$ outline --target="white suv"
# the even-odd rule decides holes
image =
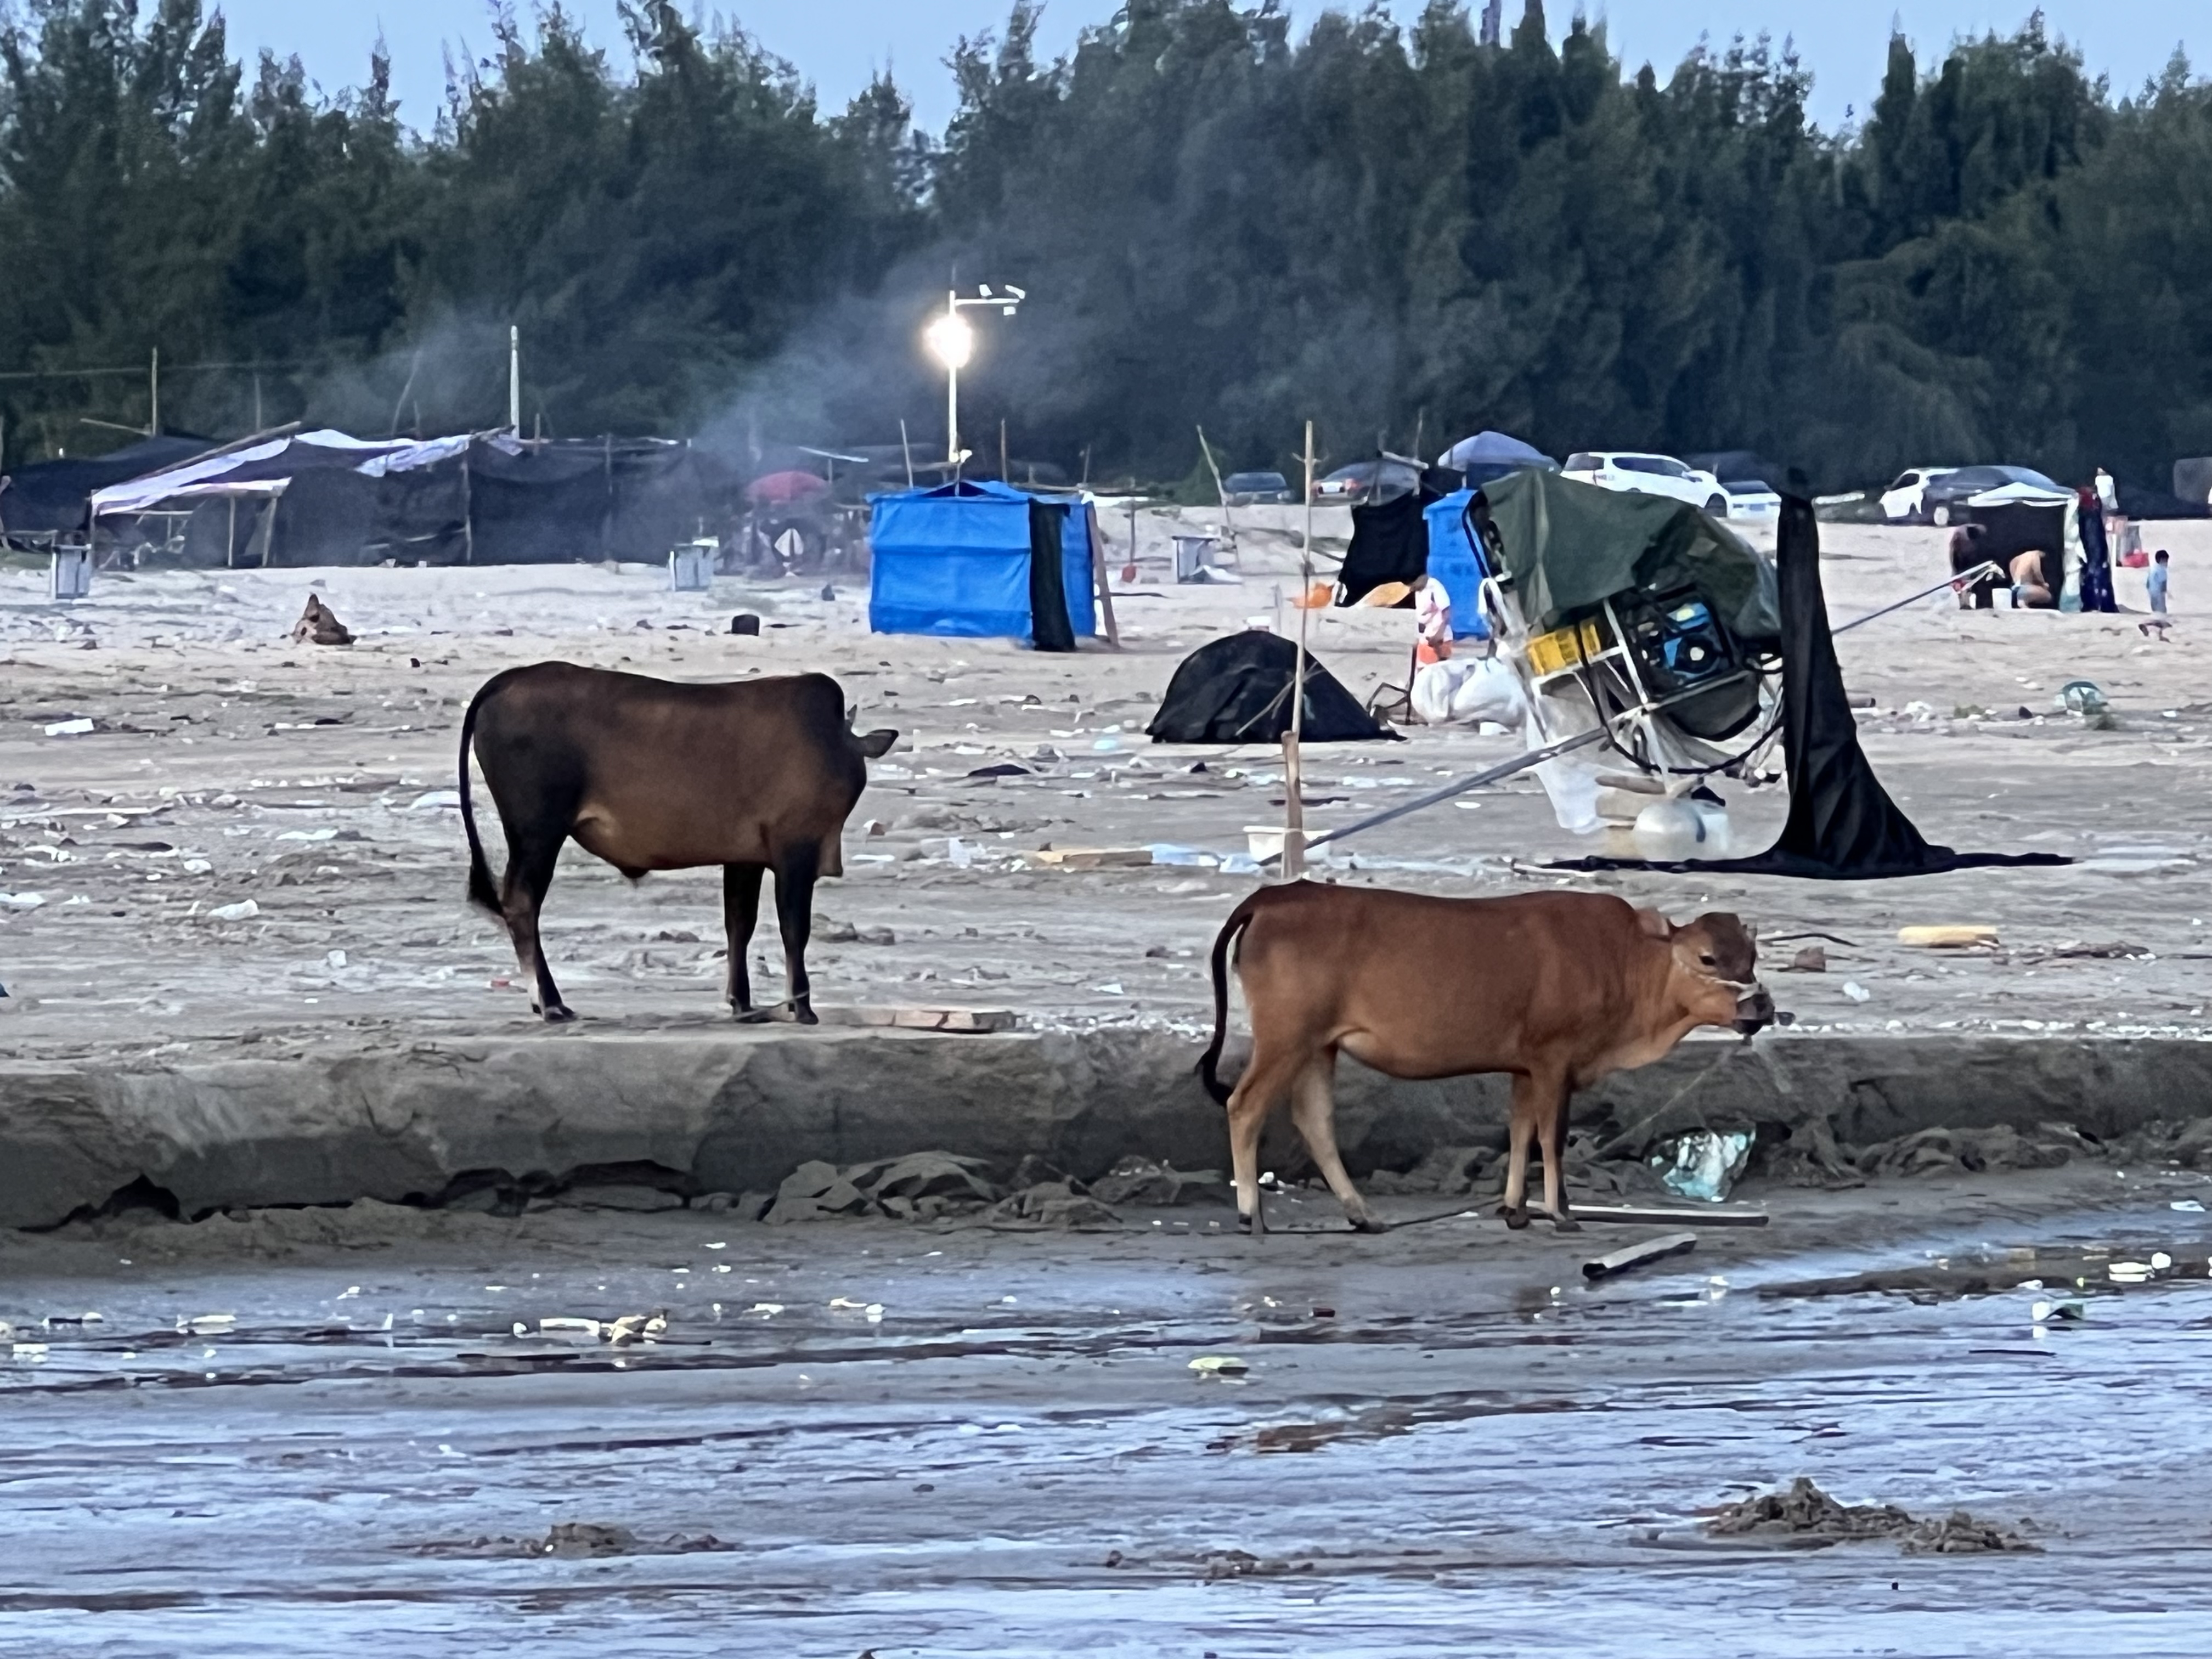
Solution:
[[[1906,471],[1880,496],[1880,504],[1885,520],[1892,524],[1921,522],[1925,520],[1924,490],[1928,485],[1960,469],[1943,467],[1920,467]]]
[[[1644,492],[1684,501],[1718,518],[1728,515],[1729,501],[1714,473],[1693,470],[1674,458],[1658,454],[1608,452],[1570,454],[1562,475],[1613,490]]]

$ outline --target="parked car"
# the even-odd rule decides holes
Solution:
[[[1893,524],[1923,522],[1924,506],[1923,493],[1927,485],[1958,470],[1946,467],[1920,467],[1905,471],[1879,499],[1884,520]]]
[[[1944,527],[1964,520],[1964,503],[1974,495],[2009,484],[2021,484],[2062,495],[2069,492],[2042,473],[2027,468],[2010,465],[1978,465],[1956,469],[1923,486],[1922,514],[1923,521]]]
[[[1419,489],[1422,469],[1410,463],[1386,458],[1352,464],[1333,471],[1315,483],[1315,495],[1317,501],[1352,505],[1393,500]]]
[[[1728,497],[1713,474],[1692,469],[1678,459],[1665,455],[1620,452],[1582,452],[1569,456],[1563,475],[1611,489],[1652,494],[1686,501],[1717,517],[1725,516],[1729,507]]]
[[[1778,520],[1782,498],[1763,480],[1726,481],[1721,487],[1727,499],[1726,518],[1737,521],[1771,524]]]
[[[1231,473],[1223,481],[1222,490],[1226,504],[1232,507],[1293,502],[1295,496],[1284,474],[1274,471],[1246,471]]]

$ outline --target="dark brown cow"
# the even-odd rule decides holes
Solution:
[[[1344,1169],[1334,1139],[1332,1079],[1340,1051],[1394,1078],[1437,1079],[1489,1072],[1513,1075],[1510,1164],[1502,1213],[1514,1228],[1528,1224],[1525,1190],[1529,1141],[1541,1135],[1546,1208],[1560,1231],[1574,1229],[1561,1177],[1567,1106],[1575,1090],[1660,1058],[1697,1026],[1729,1026],[1747,1036],[1772,1019],[1772,1003],[1756,981],[1755,936],[1732,915],[1711,913],[1682,927],[1613,896],[1556,891],[1473,901],[1303,882],[1258,890],[1231,912],[1212,953],[1217,1030],[1200,1066],[1206,1089],[1227,1108],[1239,1216],[1263,1231],[1257,1184],[1257,1150],[1265,1120],[1287,1093],[1295,1125],[1355,1228],[1382,1231]],[[1227,969],[1232,946],[1253,1024],[1253,1055],[1232,1091],[1217,1075],[1227,1024]]]
[[[815,1024],[804,958],[816,879],[842,874],[842,827],[866,785],[866,759],[882,756],[898,735],[890,730],[854,734],[838,683],[822,674],[694,685],[557,662],[507,670],[481,688],[463,720],[459,784],[471,858],[469,898],[504,921],[542,1016],[550,1022],[573,1019],[552,979],[540,945],[538,916],[562,845],[569,837],[635,881],[650,871],[723,866],[728,952],[726,997],[740,1018],[754,1017],[744,954],[757,917],[762,875],[773,869],[793,1016]],[[470,759],[472,749],[507,834],[508,867],[495,889],[471,811]]]

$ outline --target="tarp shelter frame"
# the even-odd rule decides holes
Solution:
[[[374,479],[459,459],[461,465],[465,544],[473,554],[467,473],[469,447],[477,441],[519,443],[506,434],[464,434],[433,440],[363,440],[329,428],[301,433],[294,426],[210,452],[190,461],[97,490],[91,495],[87,544],[96,548],[101,519],[125,516],[171,516],[164,502],[227,499],[232,507],[226,563],[236,563],[235,513],[239,501],[267,501],[270,510],[259,532],[262,565],[267,564],[272,545],[275,507],[297,476],[296,472],[240,478],[237,472],[281,460],[297,445],[361,457],[349,469]]]
[[[1309,849],[1337,842],[1401,818],[1598,743],[1607,735],[1601,726],[1525,752],[1520,756],[1450,782],[1425,794],[1322,835],[1306,844]],[[1976,570],[1943,580],[1833,628],[1832,634],[1840,635],[1936,593],[1951,592],[1960,582],[1974,580]],[[1778,696],[1771,718],[1774,724],[1754,747],[1764,747],[1778,728],[1781,703]],[[1647,714],[1664,708],[1663,702],[1652,708],[1631,712]],[[1279,855],[1272,854],[1257,861],[1264,866]]]

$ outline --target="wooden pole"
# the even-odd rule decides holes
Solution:
[[[1109,646],[1117,649],[1121,647],[1113,605],[1101,528],[1095,505],[1086,500],[1083,505],[1087,521],[1086,527],[1092,554],[1093,577]]]
[[[1221,473],[1201,426],[1197,428],[1201,451],[1217,489],[1217,497],[1222,511],[1224,551],[1233,555],[1237,554],[1236,526]],[[1238,569],[1242,571],[1241,555],[1237,555]]]
[[[1000,477],[1002,483],[1011,484],[1009,471],[1007,422],[1002,417],[1000,423],[1000,442],[1001,466]]]
[[[147,429],[149,435],[159,435],[161,429],[159,392],[159,351],[156,346],[152,349],[149,368],[149,422]]]
[[[465,447],[462,456],[460,476],[463,501],[465,563],[473,565],[472,495],[467,450]]]
[[[1285,783],[1285,827],[1282,865],[1285,880],[1298,880],[1304,875],[1304,847],[1301,744],[1309,618],[1308,599],[1312,585],[1312,503],[1315,463],[1313,422],[1310,419],[1305,424],[1304,461],[1305,501],[1300,562],[1301,584],[1290,727],[1283,740]]]
[[[915,486],[915,479],[912,451],[908,436],[907,422],[902,416],[900,422],[902,441],[902,449],[905,469],[907,487],[910,491]]]
[[[226,555],[226,568],[235,568],[235,533],[237,496],[234,495],[229,497],[228,508],[228,528],[227,533]]]

